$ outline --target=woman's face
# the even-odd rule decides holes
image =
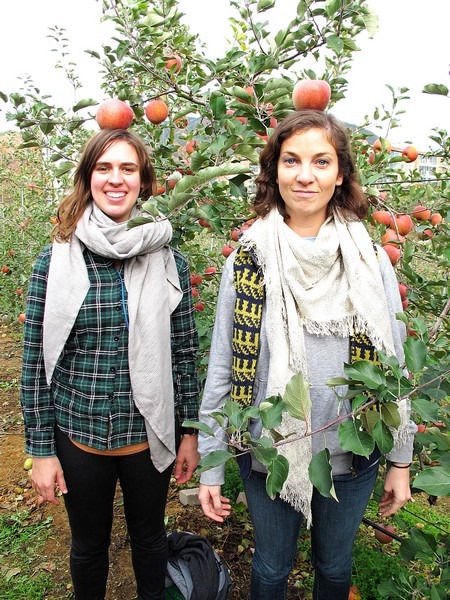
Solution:
[[[139,159],[136,151],[132,145],[125,141],[119,140],[110,145],[98,159],[91,176],[91,193],[95,204],[111,219],[117,223],[127,221],[130,217],[131,212],[137,201],[140,191],[141,183]]]
[[[304,237],[311,237],[316,235],[327,216],[327,206],[333,195],[336,186],[341,185],[343,179],[339,172],[338,158],[335,149],[327,139],[326,131],[320,128],[314,128],[308,130],[295,133],[285,140],[281,146],[277,169],[277,178],[280,194],[285,203],[286,211],[290,218],[286,222],[292,229]]]

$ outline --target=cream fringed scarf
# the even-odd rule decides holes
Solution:
[[[308,379],[304,334],[304,328],[312,334],[345,337],[362,332],[367,335],[376,349],[391,355],[395,353],[392,332],[386,315],[388,311],[380,270],[373,245],[363,224],[357,221],[347,222],[337,214],[323,224],[314,242],[302,239],[287,226],[276,208],[263,219],[259,219],[239,239],[244,247],[253,251],[262,270],[266,294],[266,325],[270,356],[267,397],[284,393],[287,383],[294,374],[301,372]],[[309,524],[311,519],[310,504],[312,489],[308,474],[308,466],[311,459],[311,436],[278,448],[289,462],[289,474],[280,496],[303,513]],[[311,422],[305,423],[285,414],[279,432],[284,435],[294,433],[300,435],[311,429]],[[402,424],[400,428],[404,432],[406,425],[406,412],[402,410]]]
[[[90,285],[83,255],[84,246],[101,256],[125,262],[124,279],[128,293],[129,331],[129,366],[134,402],[145,419],[152,460],[159,472],[168,467],[175,457],[174,417],[170,333],[170,315],[179,303],[182,296],[175,261],[168,245],[172,236],[172,228],[167,219],[129,229],[126,222],[117,224],[106,216],[95,204],[89,204],[68,244],[54,241],[48,279],[44,319],[43,343],[47,384],[51,383],[52,375]]]

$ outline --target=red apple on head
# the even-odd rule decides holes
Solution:
[[[96,121],[101,129],[106,129],[110,128],[119,129],[127,129],[130,125],[134,117],[134,112],[128,104],[118,99],[109,99],[102,102],[97,110],[96,117]]]
[[[168,109],[167,105],[163,100],[159,99],[154,99],[147,104],[145,108],[145,113],[147,118],[151,123],[155,124],[159,124],[163,122],[168,116]]]
[[[327,81],[323,80],[301,80],[294,85],[292,96],[293,103],[296,110],[312,109],[319,110],[325,110],[329,103],[331,96],[331,88]]]
[[[402,152],[402,156],[406,158],[407,158],[407,162],[413,162],[418,158],[419,154],[419,153],[415,147],[411,145],[409,145],[404,148]]]

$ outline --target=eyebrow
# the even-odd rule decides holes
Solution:
[[[138,167],[138,164],[135,163],[131,161],[129,162],[120,163],[120,166],[131,166]],[[112,163],[108,161],[97,161],[96,164],[96,166],[103,165],[111,165]]]
[[[317,153],[313,155],[313,158],[321,157],[326,156],[332,157],[334,156],[332,152],[327,151],[323,151]],[[280,154],[280,156],[285,155],[287,155],[298,156],[297,152],[289,150],[283,150]]]

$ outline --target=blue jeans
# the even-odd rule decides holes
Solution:
[[[312,561],[315,572],[313,596],[314,600],[347,600],[351,583],[352,555],[354,540],[376,481],[378,469],[376,464],[355,476],[350,474],[333,477],[336,492],[339,502],[322,496],[314,488],[312,502],[312,518],[313,524],[311,529]],[[253,525],[255,552],[252,565],[250,600],[285,600],[287,596],[287,588],[288,576],[293,568],[299,532],[304,516],[278,496],[272,501],[266,493],[264,474],[253,471],[244,483],[250,517]]]

